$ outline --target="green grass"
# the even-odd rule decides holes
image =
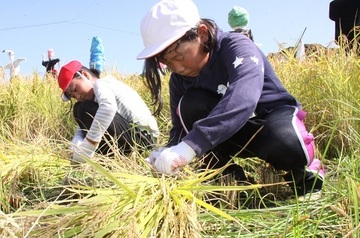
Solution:
[[[360,237],[359,211],[360,185],[360,168],[358,148],[360,148],[360,85],[360,61],[358,57],[341,51],[328,52],[301,62],[292,59],[280,60],[272,59],[275,70],[289,91],[299,99],[308,113],[306,123],[316,138],[318,156],[325,165],[327,174],[321,199],[316,201],[302,201],[287,197],[289,189],[281,180],[281,171],[275,171],[257,158],[246,159],[235,158],[259,184],[255,185],[236,184],[231,178],[224,178],[218,182],[213,182],[222,170],[210,170],[203,173],[195,173],[193,163],[173,178],[157,174],[143,161],[149,152],[135,153],[128,157],[118,154],[112,160],[98,155],[86,164],[78,166],[72,165],[68,159],[71,155],[69,145],[75,125],[70,111],[70,104],[62,102],[56,80],[49,78],[44,81],[35,73],[31,78],[15,78],[8,84],[0,84],[0,145],[2,149],[0,155],[0,233],[2,237],[289,237]],[[168,105],[167,75],[163,78],[165,87],[163,94],[165,103],[164,110],[158,118],[161,133],[159,144],[165,144],[171,126]],[[109,72],[136,89],[150,106],[150,96],[140,77],[136,75],[123,76],[115,71]]]

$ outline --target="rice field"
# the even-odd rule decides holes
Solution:
[[[44,79],[38,75],[21,76],[0,84],[0,237],[181,237],[360,237],[360,210],[359,206],[360,190],[360,160],[359,156],[360,140],[360,59],[355,53],[340,51],[325,51],[320,54],[308,55],[304,61],[300,62],[288,56],[270,59],[275,70],[289,91],[301,101],[308,114],[305,122],[316,137],[317,155],[325,164],[327,173],[321,198],[314,201],[310,199],[301,201],[295,197],[289,197],[289,188],[281,179],[281,171],[276,171],[256,158],[234,158],[234,162],[242,165],[248,175],[254,178],[256,184],[238,184],[230,177],[219,177],[224,168],[197,173],[194,162],[174,177],[156,174],[144,161],[150,151],[136,152],[127,157],[117,152],[113,160],[99,155],[81,165],[71,164],[68,158],[72,155],[69,146],[75,127],[70,104],[62,102],[56,80],[50,77]],[[139,75],[121,75],[115,70],[104,74],[111,74],[135,88],[150,106],[150,96]],[[165,144],[171,124],[168,103],[168,91],[165,86],[163,93],[165,104],[163,113],[157,118],[161,132],[159,145]],[[163,79],[166,87],[169,75],[165,75]]]

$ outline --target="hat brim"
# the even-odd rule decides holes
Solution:
[[[167,40],[161,43],[151,47],[147,47],[140,52],[136,58],[137,58],[138,60],[145,59],[152,57],[158,54],[164,50],[179,39],[189,30],[192,28],[188,28],[190,29],[181,29],[183,30],[176,32],[178,33]]]

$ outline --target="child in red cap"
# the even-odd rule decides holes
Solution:
[[[79,61],[75,60],[63,66],[59,73],[58,80],[59,86],[62,90],[62,100],[69,101],[72,97],[77,100],[74,106],[73,113],[78,125],[72,142],[74,153],[71,159],[76,162],[84,162],[83,157],[90,158],[94,156],[95,151],[105,154],[113,153],[110,148],[109,144],[116,140],[117,144],[116,147],[126,154],[130,153],[132,149],[135,145],[139,146],[150,147],[154,144],[159,134],[157,123],[155,119],[145,103],[136,91],[127,85],[110,75],[100,78],[98,70],[85,68]]]

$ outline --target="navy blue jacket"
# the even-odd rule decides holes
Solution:
[[[275,108],[285,106],[295,106],[300,107],[300,104],[283,86],[266,57],[256,45],[247,37],[242,34],[234,32],[223,32],[219,29],[217,33],[217,45],[210,53],[209,61],[198,77],[185,77],[173,72],[170,78],[170,101],[172,122],[173,126],[170,132],[169,145],[173,145],[178,143],[183,130],[179,118],[176,113],[176,110],[180,99],[185,94],[186,90],[193,87],[206,89],[223,95],[220,101],[210,113],[207,117],[200,120],[193,124],[193,129],[181,139],[192,147],[198,156],[200,156],[209,151],[219,144],[227,140],[243,127],[252,115],[260,116],[270,112]]]

